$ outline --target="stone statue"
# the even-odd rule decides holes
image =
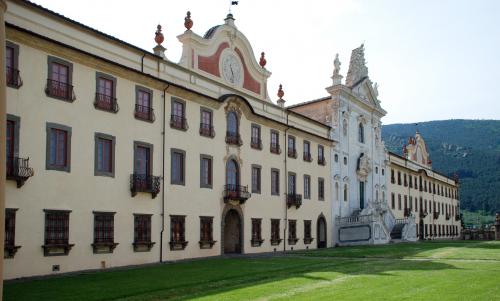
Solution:
[[[357,173],[360,180],[366,180],[367,176],[368,176],[372,169],[371,167],[370,160],[363,152],[358,159]]]
[[[334,75],[339,75],[341,62],[340,62],[339,58],[339,54],[337,52],[334,62]]]
[[[366,62],[364,56],[364,44],[357,48],[352,50],[351,56],[350,63],[346,79],[346,85],[351,87],[359,81],[364,78],[368,76],[368,69],[366,66]]]
[[[376,97],[378,97],[379,94],[378,89],[378,85],[379,87],[378,83],[375,83],[373,87],[374,92]]]

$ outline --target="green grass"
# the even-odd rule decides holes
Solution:
[[[351,247],[292,253],[285,256],[206,259],[188,262],[159,265],[131,269],[89,273],[38,280],[6,282],[4,300],[193,300],[362,300],[403,300],[411,298],[417,300],[500,300],[500,242],[461,242],[429,242],[368,247]]]

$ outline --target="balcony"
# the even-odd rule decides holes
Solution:
[[[15,88],[17,89],[21,87],[23,83],[21,78],[19,74],[19,70],[10,67],[6,67],[6,85],[10,87]]]
[[[297,153],[295,149],[288,149],[288,157],[293,158],[297,158]]]
[[[94,103],[94,108],[115,113],[117,113],[119,109],[117,102],[115,98],[109,95],[104,94],[96,93],[96,95]]]
[[[242,145],[242,141],[240,137],[239,133],[227,131],[225,140],[227,144],[240,146]]]
[[[252,137],[251,140],[251,148],[255,149],[262,150],[262,142],[260,138],[258,138]]]
[[[427,211],[424,211],[420,210],[419,215],[420,218],[424,218],[428,215]]]
[[[135,106],[135,110],[134,114],[135,118],[146,121],[153,122],[155,121],[155,117],[153,108],[136,104]]]
[[[295,206],[297,210],[302,204],[302,195],[293,193],[289,193],[287,196],[287,205],[289,209],[291,206]]]
[[[17,184],[17,188],[21,188],[24,184],[26,180],[34,175],[34,171],[33,168],[29,167],[29,158],[9,157],[11,158],[7,158],[6,167],[6,176],[7,180],[14,180]]]
[[[446,220],[450,220],[451,216],[449,213],[446,213],[445,218]]]
[[[248,191],[248,186],[244,186],[231,184],[228,184],[224,186],[223,196],[225,204],[226,203],[230,201],[236,201],[240,203],[240,204],[244,204],[245,203],[247,199],[249,199],[251,195]]]
[[[171,128],[182,130],[186,130],[188,129],[187,122],[186,118],[183,116],[175,115],[171,115],[170,122],[170,123]]]
[[[280,146],[277,144],[271,144],[270,147],[270,152],[276,154],[280,154],[281,152]]]
[[[440,214],[439,212],[435,212],[434,211],[433,216],[434,219],[438,219]]]
[[[303,160],[307,162],[312,162],[312,157],[310,153],[304,153],[303,156]]]
[[[210,124],[200,123],[200,125],[199,134],[202,136],[213,138],[215,135],[214,127]]]
[[[57,81],[49,79],[47,79],[47,85],[45,89],[46,95],[52,97],[66,101],[71,102],[73,102],[76,98],[76,97],[74,93],[73,86],[67,83]]]
[[[132,174],[130,180],[130,186],[132,198],[136,196],[137,192],[142,192],[151,193],[153,199],[156,197],[160,190],[160,177],[156,176],[140,174]]]
[[[319,157],[318,160],[318,164],[324,166],[326,165],[326,161],[324,157]]]

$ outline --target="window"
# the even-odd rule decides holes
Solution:
[[[344,165],[347,165],[347,157],[344,157],[343,162],[344,160]]]
[[[359,123],[358,132],[358,140],[360,143],[364,143],[364,128],[362,123]]]
[[[200,111],[200,127],[199,132],[201,136],[210,137],[214,137],[215,133],[213,125],[213,114],[211,110],[205,108],[201,108]]]
[[[69,217],[70,211],[64,210],[45,210],[45,243],[43,247],[45,256],[54,255],[67,255],[69,251],[73,245],[69,245]]]
[[[288,175],[288,193],[291,195],[295,195],[296,193],[296,174],[294,173],[289,172]]]
[[[320,145],[318,145],[318,164],[320,165],[324,165],[326,164],[324,154],[324,147]]]
[[[112,253],[117,244],[118,243],[114,243],[114,212],[94,212],[94,241],[92,245],[95,253]]]
[[[252,180],[252,192],[255,193],[259,193],[260,195],[261,189],[261,167],[258,165],[252,165],[252,176],[251,174]]]
[[[375,167],[375,174],[378,174],[378,167]]]
[[[395,172],[392,168],[391,170],[391,183],[394,184],[395,184]]]
[[[360,206],[359,207],[360,209],[364,209],[365,205],[365,182],[361,181],[359,183],[359,202]]]
[[[183,130],[187,130],[186,114],[185,109],[186,111],[186,106],[185,102],[181,100],[176,98],[172,98],[171,107],[171,115],[170,124],[171,128]]]
[[[227,161],[226,166],[226,184],[229,188],[231,190],[235,191],[240,182],[239,173],[239,168],[238,163],[233,159],[231,159]]]
[[[215,242],[213,239],[213,217],[204,216],[200,216],[200,239],[199,243],[201,249],[207,249],[212,248]]]
[[[177,149],[171,149],[171,184],[181,185],[185,185],[185,152],[181,150]]]
[[[393,192],[391,195],[391,207],[394,211],[395,207],[395,195]]]
[[[397,173],[397,181],[398,185],[401,185],[402,184],[401,177],[401,173],[399,170]]]
[[[306,141],[304,141],[303,146],[303,160],[311,163],[312,159],[310,151],[310,142]]]
[[[5,222],[4,253],[4,258],[13,258],[15,254],[20,247],[15,245],[15,223],[16,213],[17,209],[5,208]]]
[[[154,145],[142,142],[134,141],[134,172],[131,178],[131,188],[132,196],[135,196],[137,192],[151,192],[154,199],[159,192],[160,188],[160,178],[152,175],[152,171],[153,163],[152,159],[153,157],[153,146]]]
[[[235,111],[231,111],[227,113],[227,124],[226,139],[226,143],[231,144],[237,145],[241,145],[241,141],[239,133],[239,120],[238,116]]]
[[[96,71],[96,93],[94,105],[95,108],[116,113],[118,110],[118,106],[116,100],[116,78]]]
[[[134,251],[150,251],[155,242],[151,242],[151,214],[134,214]]]
[[[271,245],[279,245],[281,241],[280,236],[280,220],[278,219],[271,219]]]
[[[20,121],[20,117],[9,114],[7,114],[6,131],[6,179],[16,181],[18,188],[22,187],[25,181],[34,174],[33,169],[29,165],[29,158],[19,158],[19,139]]]
[[[116,137],[100,133],[95,133],[95,166],[94,175],[99,176],[107,176],[114,177],[114,166],[115,160],[114,156],[115,148],[115,138]]]
[[[258,247],[262,245],[263,240],[261,236],[261,221],[263,221],[259,218],[253,218],[251,219],[252,223],[252,237],[251,241],[252,247]]]
[[[309,244],[312,242],[311,227],[311,221],[309,220],[304,220],[304,244]]]
[[[401,200],[401,196],[402,195],[398,194],[398,210],[401,210],[402,208]]]
[[[19,50],[19,46],[9,41],[6,41],[6,58],[5,62],[6,66],[6,82],[7,86],[18,89],[22,85],[22,81],[19,74],[18,66]]]
[[[185,239],[185,216],[181,215],[171,215],[170,218],[170,243],[169,241],[170,246],[170,250],[182,250],[186,247],[187,243]]]
[[[135,113],[135,117],[138,119],[147,121],[152,122],[156,119],[155,118],[152,102],[153,94],[152,90],[142,87],[136,86],[136,98]]]
[[[274,195],[279,195],[280,191],[280,185],[279,174],[279,170],[275,169],[272,169],[271,172],[271,194]]]
[[[334,156],[334,160],[337,164],[338,162],[338,154],[335,154]]]
[[[47,85],[45,91],[47,96],[71,102],[75,100],[72,83],[72,77],[73,65],[70,63],[61,59],[48,56],[48,74]]]
[[[309,175],[304,175],[304,199],[310,199],[311,197],[310,189],[311,179]]]
[[[202,154],[201,156],[200,154],[200,187],[203,188],[212,188],[213,170],[213,163],[212,165],[213,160],[212,156]]]
[[[46,165],[46,170],[56,170],[70,172],[70,161],[71,139],[71,128],[63,125],[52,123],[46,123],[47,135]]]
[[[415,175],[414,180],[414,187],[416,191],[418,189],[418,185],[417,178]]]
[[[404,187],[407,187],[408,185],[407,180],[407,176],[405,172],[403,175],[403,181]]]
[[[320,200],[324,200],[324,179],[322,178],[318,178],[318,199]]]
[[[261,134],[260,126],[256,125],[257,124],[252,124],[251,127],[251,147],[255,149],[262,149]]]
[[[270,138],[271,138],[270,148],[270,152],[276,154],[280,154],[281,152],[279,142],[279,134],[277,131],[273,130],[271,130]]]
[[[296,220],[289,220],[288,223],[288,241],[289,245],[295,245],[298,240],[296,233]]]
[[[288,136],[288,157],[295,158],[297,157],[296,146],[296,142],[295,137],[291,136]]]
[[[385,170],[384,169],[380,170],[382,171],[382,175],[385,175]]]
[[[408,176],[409,184],[409,188],[413,188],[413,183],[412,178],[414,178],[410,175]]]
[[[347,184],[344,184],[344,201],[347,202],[348,198],[348,188]]]

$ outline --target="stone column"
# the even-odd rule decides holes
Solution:
[[[3,292],[3,275],[4,241],[4,237],[5,233],[4,229],[5,223],[5,199],[6,163],[5,156],[6,158],[6,136],[6,88],[5,55],[5,25],[4,14],[7,8],[5,0],[0,0],[0,76],[0,278],[0,300],[2,300]]]
[[[496,214],[495,231],[495,240],[500,240],[500,212],[497,212]]]

